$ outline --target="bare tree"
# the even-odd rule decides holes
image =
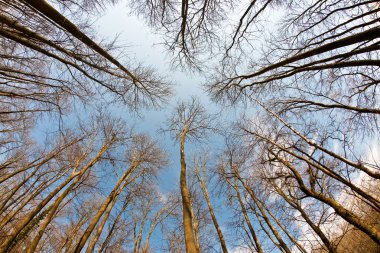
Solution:
[[[187,171],[185,156],[185,143],[186,139],[201,140],[206,137],[207,133],[211,130],[211,119],[203,107],[196,98],[193,97],[188,103],[183,102],[178,104],[169,122],[169,128],[166,130],[171,132],[180,143],[180,160],[181,164],[180,183],[183,211],[183,222],[186,247],[186,252],[197,252],[196,242],[195,239],[192,214],[193,213],[191,201],[186,179],[186,169]]]
[[[261,163],[267,163],[275,173],[269,173],[268,177],[278,180],[277,184],[283,180],[281,185],[289,185],[289,192],[284,195],[284,192],[279,190],[278,186],[273,186],[287,202],[300,211],[302,215],[315,232],[319,235],[326,246],[330,251],[334,251],[334,247],[318,227],[314,225],[310,218],[306,218],[307,215],[298,202],[301,198],[312,198],[319,204],[319,209],[326,205],[332,208],[336,214],[351,224],[364,232],[376,242],[378,230],[360,218],[360,214],[348,210],[345,206],[343,198],[338,199],[336,193],[346,192],[355,198],[363,200],[372,210],[377,210],[377,198],[366,189],[356,185],[351,180],[352,173],[357,169],[371,177],[375,176],[371,171],[367,171],[365,166],[356,167],[355,163],[332,153],[325,149],[317,142],[312,141],[303,135],[279,116],[275,115],[287,128],[274,127],[269,130],[258,125],[249,129],[244,127],[244,131],[252,137],[252,141],[255,152],[262,152],[261,159]],[[347,173],[347,170],[340,170],[340,166],[347,166],[348,164],[355,168]],[[323,155],[328,154],[333,155],[333,160]],[[293,133],[295,133],[300,139],[293,139]],[[307,151],[309,145],[317,148]],[[301,142],[308,140],[306,146]],[[318,149],[324,150],[319,154]]]
[[[6,219],[1,222],[3,226],[10,222],[10,220],[28,204],[35,201],[35,198],[45,190],[49,190],[46,195],[42,195],[42,199],[32,206],[31,210],[24,214],[18,218],[17,226],[7,235],[1,245],[1,250],[4,252],[11,248],[22,237],[28,234],[33,227],[43,220],[36,243],[33,247],[37,246],[40,237],[43,233],[46,227],[50,222],[58,207],[76,185],[86,176],[93,166],[99,162],[107,150],[118,141],[116,133],[112,133],[112,129],[117,127],[116,121],[112,121],[113,125],[109,125],[105,122],[101,123],[93,128],[88,130],[89,134],[85,132],[86,138],[80,137],[79,140],[85,141],[83,147],[77,146],[72,144],[78,143],[78,140],[74,142],[69,139],[67,144],[62,145],[56,150],[50,153],[50,156],[42,157],[42,162],[35,165],[32,162],[29,167],[37,166],[37,169],[42,172],[41,166],[47,166],[48,169],[55,169],[46,162],[54,162],[58,155],[62,155],[62,153],[67,152],[67,157],[74,158],[67,165],[63,159],[63,167],[50,173],[59,176],[51,178],[53,184],[49,186],[49,181],[45,182],[41,182],[43,186],[41,190],[37,188],[35,192],[28,196],[20,204],[13,207],[14,209]],[[103,143],[98,147],[94,146],[94,141],[101,136],[102,131],[106,131],[103,136]],[[10,174],[14,176],[22,172],[28,173],[24,168],[15,173]],[[51,200],[56,197],[54,203],[47,207]],[[79,153],[70,153],[72,147]],[[59,182],[59,184],[54,185],[54,182]]]
[[[130,0],[132,11],[146,20],[148,24],[159,31],[162,35],[165,44],[168,49],[173,55],[175,60],[180,66],[184,66],[201,72],[203,67],[207,67],[202,63],[205,58],[213,56],[214,45],[219,43],[218,31],[222,31],[221,22],[226,19],[227,11],[234,7],[234,2],[229,0],[203,0],[191,1],[187,0],[177,1],[166,0],[154,1],[140,1]]]
[[[126,155],[129,166],[117,182],[115,186],[91,221],[76,247],[74,252],[80,252],[86,243],[95,227],[99,221],[101,217],[107,218],[113,207],[117,199],[125,187],[130,183],[129,179],[137,169],[141,169],[141,173],[155,173],[155,170],[165,165],[166,159],[164,153],[157,147],[155,143],[146,136],[141,135],[132,138],[132,144],[129,151]],[[88,246],[89,252],[91,251],[96,241]],[[99,229],[98,233],[101,233],[102,229]]]
[[[207,158],[200,158],[200,161],[196,162],[195,166],[196,166],[195,174],[197,178],[200,188],[201,189],[207,204],[209,211],[211,217],[216,230],[218,235],[221,246],[223,252],[226,253],[228,252],[225,240],[223,234],[221,230],[218,222],[215,215],[214,209],[211,203],[210,197],[207,189],[207,185],[205,180],[203,179],[202,175],[202,171],[204,172],[206,169],[206,164]]]
[[[152,69],[143,67],[139,64],[120,63],[129,60],[117,59],[109,53],[116,47],[111,44],[97,43],[98,38],[90,37],[88,20],[81,21],[77,18],[78,24],[74,24],[68,16],[78,17],[74,14],[102,7],[109,1],[85,1],[88,6],[83,6],[79,3],[75,4],[69,4],[65,1],[56,1],[56,6],[62,9],[58,10],[45,1],[40,0],[32,1],[12,1],[0,1],[1,14],[0,19],[2,26],[0,33],[1,52],[2,58],[0,62],[0,77],[3,85],[1,91],[1,114],[8,118],[8,125],[12,122],[22,120],[33,120],[33,115],[51,111],[62,113],[70,107],[68,102],[76,98],[87,101],[89,96],[106,93],[115,95],[114,98],[134,109],[144,106],[158,106],[165,100],[171,92],[167,82],[160,78]]]

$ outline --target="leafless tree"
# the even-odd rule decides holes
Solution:
[[[222,252],[229,250],[218,221],[213,198],[229,207],[232,217],[227,227],[238,233],[232,245],[258,252],[342,252],[355,246],[363,251],[378,250],[380,239],[378,181],[380,177],[380,163],[369,157],[368,145],[379,137],[379,95],[377,91],[379,79],[379,1],[333,0],[299,1],[255,0],[247,1],[214,0],[176,1],[168,0],[128,1],[131,12],[143,17],[163,38],[164,43],[174,56],[174,62],[181,66],[201,71],[214,64],[214,71],[207,72],[206,89],[212,99],[226,106],[244,101],[246,115],[226,128],[226,142],[207,174],[203,156],[195,164],[193,173],[188,169],[185,148],[187,141],[204,141],[213,128],[213,119],[196,98],[178,104],[165,128],[180,145],[180,195],[164,195],[157,189],[156,172],[167,164],[165,154],[151,138],[146,135],[129,132],[122,121],[102,115],[77,127],[62,128],[58,135],[51,136],[43,143],[33,138],[32,132],[39,121],[39,116],[55,112],[61,115],[70,111],[77,99],[86,102],[112,95],[131,109],[160,106],[170,95],[170,85],[154,71],[135,63],[121,52],[113,42],[106,43],[94,35],[88,18],[82,16],[100,12],[114,0],[51,1],[35,0],[0,0],[0,252],[109,252],[132,251],[136,253],[154,251],[156,243],[151,237],[159,228],[170,252],[206,252],[214,250],[219,241]],[[208,189],[219,189],[218,194],[209,193]],[[212,148],[219,151],[216,141]],[[209,182],[209,176],[218,179]]]
[[[217,232],[223,253],[227,253],[228,252],[225,240],[219,224],[216,217],[211,201],[207,187],[207,179],[205,180],[202,175],[203,174],[204,174],[206,169],[207,163],[207,157],[203,157],[198,159],[199,160],[195,162],[195,175],[198,181],[199,185],[207,204],[211,218]]]
[[[132,11],[146,20],[148,24],[157,30],[163,37],[164,43],[169,50],[173,54],[175,62],[182,66],[200,71],[207,65],[201,63],[208,57],[212,57],[215,46],[220,40],[218,32],[222,32],[221,22],[225,20],[229,9],[233,8],[235,2],[228,0],[198,0],[194,1],[184,0],[180,1],[164,0],[154,0],[142,1],[130,0]]]
[[[2,13],[0,17],[1,26],[0,37],[1,48],[0,74],[2,86],[1,93],[1,114],[8,118],[7,125],[14,121],[29,120],[33,114],[52,111],[61,113],[70,107],[68,102],[76,98],[86,101],[91,95],[107,93],[115,95],[114,98],[134,109],[143,106],[158,106],[167,99],[171,92],[167,82],[162,79],[151,69],[143,67],[139,64],[133,64],[131,60],[116,58],[109,52],[115,49],[112,44],[98,43],[99,39],[90,35],[88,20],[80,20],[76,14],[104,6],[109,1],[83,1],[82,4],[64,1],[55,1],[56,6],[62,8],[58,10],[47,2],[42,0],[30,1],[12,1],[0,1]],[[70,17],[77,18],[79,25],[71,21]],[[130,63],[120,63],[125,61]]]
[[[169,121],[169,127],[164,131],[170,131],[173,135],[180,143],[180,160],[181,164],[180,183],[183,211],[183,223],[186,246],[186,252],[198,252],[196,245],[193,216],[194,210],[193,211],[189,190],[187,185],[186,174],[187,169],[185,155],[185,142],[187,139],[194,140],[203,140],[212,129],[211,119],[204,108],[197,99],[193,97],[189,102],[180,102],[177,106],[172,116]]]
[[[351,178],[355,172],[359,171],[370,177],[376,178],[371,169],[359,165],[334,153],[324,149],[322,142],[314,142],[299,132],[282,118],[277,115],[274,116],[282,122],[276,126],[266,129],[258,123],[251,124],[250,128],[242,127],[250,138],[251,146],[255,153],[261,153],[261,163],[267,164],[272,172],[266,177],[276,179],[277,186],[273,186],[288,203],[300,211],[305,220],[320,237],[330,251],[333,251],[333,246],[330,246],[329,240],[311,221],[306,218],[307,214],[300,203],[300,199],[307,198],[316,202],[319,209],[326,205],[333,209],[336,215],[337,215],[364,232],[376,242],[378,230],[360,218],[360,214],[353,212],[346,208],[344,203],[345,199],[342,197],[339,199],[337,194],[343,192],[366,203],[370,209],[378,210],[378,198],[366,189],[352,182]],[[278,186],[288,186],[289,190],[286,192]],[[326,157],[324,153],[333,156],[333,158]],[[347,171],[347,165],[354,167]],[[285,129],[281,126],[285,123]],[[294,134],[301,139],[295,138]],[[318,133],[322,134],[320,128]],[[309,142],[303,143],[306,139]],[[310,149],[310,146],[317,148]]]

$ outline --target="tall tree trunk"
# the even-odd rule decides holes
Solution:
[[[105,212],[107,208],[114,199],[117,199],[123,188],[124,187],[120,187],[123,182],[128,180],[129,178],[135,170],[139,165],[139,163],[133,162],[132,161],[132,165],[125,171],[123,175],[118,181],[114,188],[102,205],[88,226],[77,245],[74,251],[76,253],[80,253],[95,227]]]
[[[335,200],[313,190],[306,187],[301,176],[295,167],[291,165],[291,163],[284,159],[273,153],[272,153],[280,162],[290,169],[298,183],[301,191],[306,195],[316,199],[328,205],[334,209],[336,213],[348,222],[365,233],[373,240],[380,245],[380,231],[374,226],[362,220],[356,215],[350,211],[345,208]]]
[[[282,230],[296,247],[303,253],[307,253],[307,252],[303,246],[297,242],[297,241],[289,232],[285,227],[278,219],[263,202],[259,200],[262,206],[268,213],[276,223]]]
[[[115,204],[117,199],[115,198],[107,208],[107,209],[101,222],[93,238],[89,244],[87,248],[86,253],[90,253],[94,252],[94,249],[99,238],[103,230],[111,212]]]
[[[197,170],[196,176],[197,176],[200,186],[207,203],[211,217],[212,217],[213,223],[217,232],[220,242],[223,253],[228,253],[227,247],[222,233],[216,218],[210,199],[208,193],[207,187],[205,183],[204,182],[199,170]]]
[[[36,184],[38,184],[41,177],[39,176],[29,185],[27,185],[25,190],[16,197],[12,199],[12,197],[16,195],[16,194],[19,189],[16,189],[6,197],[6,202],[8,202],[4,204],[0,212],[5,213],[9,208],[13,206],[17,209],[16,206],[19,206],[23,204],[28,197],[32,195],[38,190],[35,189],[40,189],[42,184],[38,185]],[[46,181],[46,184],[48,185],[52,184],[48,181]],[[42,188],[46,189],[48,187],[42,187]],[[25,185],[26,183],[27,182],[23,183]],[[2,227],[1,224],[0,227]]]
[[[39,167],[38,167],[34,169],[32,173],[24,179],[16,186],[12,189],[12,190],[5,198],[2,202],[0,206],[0,212],[4,212],[6,210],[6,206],[7,204],[18,191],[22,186],[26,184],[26,182],[27,182],[39,171]]]
[[[248,193],[258,208],[262,217],[278,241],[281,247],[282,248],[283,248],[286,253],[291,253],[290,249],[288,247],[277,230],[273,225],[262,206],[256,195],[253,190],[249,187],[247,185],[244,180],[240,177],[239,173],[236,169],[234,172],[237,178],[242,184],[244,188]]]
[[[61,175],[49,182],[45,185],[46,184],[41,184],[33,191],[35,192],[30,193],[15,210],[6,216],[6,218],[1,221],[0,225],[0,229],[1,229],[11,221],[27,204],[36,197],[53,184],[63,177],[63,175]]]
[[[116,226],[121,217],[122,213],[124,212],[128,205],[129,201],[129,199],[127,199],[123,205],[122,209],[121,209],[113,223],[110,229],[106,238],[102,244],[101,249],[100,247],[99,253],[103,252],[106,248],[110,242],[112,238],[113,233],[116,228]]]
[[[92,253],[97,242],[104,228],[110,214],[113,209],[114,205],[116,204],[117,198],[114,198],[114,199],[109,206],[108,206],[100,225],[99,226],[93,238],[89,244],[88,249],[87,247],[86,253]],[[129,181],[126,179],[120,189],[120,191],[135,180],[138,176],[136,176]],[[126,205],[125,203],[125,207],[126,209]]]
[[[134,83],[141,83],[140,79],[132,73],[123,65],[116,59],[94,41],[85,34],[73,23],[64,16],[47,2],[43,0],[27,0],[26,3],[37,10],[49,19],[51,19],[56,25],[60,26],[72,35],[89,47],[105,58],[128,75],[132,79]]]
[[[198,221],[195,215],[193,206],[191,201],[191,213],[193,229],[194,233],[196,248],[197,252],[200,252],[200,248],[199,231],[199,226]]]
[[[139,253],[140,251],[141,244],[143,231],[144,229],[148,214],[149,214],[150,204],[144,211],[144,213],[139,227],[139,231],[136,238],[135,237],[134,244],[134,248],[133,253]]]
[[[228,180],[229,182],[233,187],[234,188],[237,195],[238,200],[242,210],[243,215],[247,224],[251,234],[255,243],[256,250],[260,253],[264,253],[263,248],[262,250],[261,244],[250,221],[248,214],[243,201],[241,197],[240,191],[237,184],[236,179],[234,184],[231,184],[230,180]]]
[[[194,236],[192,216],[191,213],[192,206],[190,197],[186,181],[186,167],[184,147],[185,140],[186,134],[186,130],[184,130],[181,136],[180,143],[180,161],[181,165],[180,180],[180,187],[182,199],[183,211],[183,222],[184,232],[186,251],[188,253],[197,253],[197,250]]]
[[[34,219],[37,214],[41,212],[41,211],[51,199],[69,183],[72,179],[72,177],[69,177],[62,183],[52,192],[41,202],[29,213],[27,215],[24,219],[21,220],[19,225],[13,229],[13,230],[6,240],[5,239],[3,243],[0,247],[0,252],[3,253],[8,252],[13,245],[14,242],[19,233],[26,227],[27,227],[30,222]]]
[[[47,210],[48,214],[47,215],[40,226],[30,246],[27,251],[27,253],[31,253],[35,252],[39,242],[43,235],[47,227],[55,216],[58,209],[63,200],[65,199],[74,187],[75,187],[82,177],[83,174],[82,174],[76,178],[54,202]]]
[[[103,153],[107,151],[111,143],[111,142],[104,144],[95,157],[91,161],[90,163],[85,166],[86,167],[79,172],[76,172],[71,175],[63,182],[57,187],[32,210],[20,223],[19,227],[14,229],[12,232],[0,247],[0,253],[4,253],[8,251],[12,245],[17,236],[33,219],[49,202],[53,198],[76,177],[85,172],[89,168],[93,166],[100,158]]]
[[[150,239],[153,232],[159,222],[163,220],[168,216],[170,215],[171,211],[167,210],[167,206],[163,206],[156,214],[152,222],[151,223],[148,234],[145,241],[144,246],[143,253],[147,253],[148,252],[149,244]],[[162,216],[165,212],[166,210],[167,212],[167,213],[163,218]]]
[[[337,252],[334,246],[327,237],[321,229],[313,223],[309,216],[297,201],[298,200],[293,201],[288,197],[286,195],[283,191],[276,186],[275,185],[276,190],[283,199],[291,206],[300,212],[301,215],[306,222],[312,229],[320,238],[328,250],[329,252],[333,253]]]

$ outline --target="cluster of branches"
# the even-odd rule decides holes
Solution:
[[[189,103],[179,103],[171,119],[169,129],[180,144],[180,157],[181,165],[180,184],[183,212],[183,232],[186,252],[211,252],[210,247],[217,251],[227,252],[234,247],[245,247],[251,252],[268,252],[274,250],[280,252],[347,252],[354,244],[349,238],[357,238],[354,245],[366,252],[375,252],[379,250],[380,240],[380,225],[378,221],[380,211],[378,186],[379,168],[375,161],[355,160],[332,149],[329,140],[331,133],[312,125],[302,125],[302,130],[297,129],[273,111],[260,103],[264,111],[258,111],[255,120],[243,119],[228,128],[223,135],[225,139],[224,151],[220,152],[214,164],[209,165],[207,156],[205,152],[196,155],[189,174],[187,168],[185,146],[186,139],[204,141],[208,133],[215,129],[212,118],[197,100],[193,99]],[[231,214],[231,221],[222,225],[235,233],[228,232],[227,237],[236,237],[240,239],[230,243],[226,238],[218,221],[217,212],[222,219]],[[212,245],[198,237],[202,230],[214,235],[216,241]],[[231,208],[228,213],[215,209],[214,204],[222,201]],[[194,215],[199,210],[199,202],[203,203],[204,214],[200,216]],[[199,196],[191,188],[195,185],[200,191]],[[335,139],[337,146],[346,140]],[[213,193],[209,194],[208,185],[212,187]],[[199,223],[207,225],[200,229]]]
[[[237,29],[232,43],[228,48],[224,63],[213,76],[215,81],[207,84],[208,90],[215,100],[233,103],[243,100],[254,108],[255,116],[240,121],[237,127],[238,136],[244,136],[237,148],[243,150],[243,160],[238,160],[239,154],[230,155],[230,175],[236,179],[235,186],[242,187],[253,203],[253,212],[259,222],[265,224],[261,228],[281,251],[289,252],[295,248],[303,252],[317,249],[332,252],[341,251],[348,247],[339,245],[339,237],[345,238],[330,224],[345,224],[377,245],[371,250],[378,251],[379,239],[379,224],[373,218],[379,216],[379,194],[373,188],[378,186],[380,168],[377,159],[372,157],[367,145],[371,144],[372,138],[378,139],[379,106],[377,89],[379,81],[379,4],[372,1],[305,1],[285,3],[283,10],[287,12],[281,20],[282,30],[264,42],[263,58],[251,59],[244,53],[237,59],[244,62],[240,65],[229,58],[233,48],[248,48],[239,44],[251,40],[248,33]],[[300,236],[290,230],[299,230],[286,224],[291,220],[299,227],[300,223],[293,221],[298,217],[305,226]],[[307,239],[314,238],[317,243],[310,242],[308,248],[299,243],[302,237]],[[265,210],[265,206],[281,208],[282,212],[271,215],[271,208]],[[253,246],[259,251],[258,243],[254,240]],[[312,236],[305,236],[308,230]],[[250,31],[247,25],[244,31]],[[239,164],[244,166],[239,170]],[[253,239],[257,236],[251,233]]]
[[[118,252],[131,249],[135,252],[148,252],[150,239],[155,228],[170,216],[169,226],[162,226],[162,237],[167,236],[167,252],[228,252],[232,247],[246,248],[252,252],[342,252],[350,248],[350,238],[360,238],[363,251],[378,251],[380,243],[379,161],[370,157],[366,143],[379,137],[379,101],[377,88],[379,81],[379,1],[342,0],[288,1],[263,0],[241,1],[243,8],[238,21],[224,45],[220,26],[234,3],[226,0],[178,1],[130,1],[133,10],[162,32],[165,42],[181,63],[200,70],[198,60],[217,46],[222,59],[206,85],[209,93],[215,101],[229,105],[244,100],[248,114],[226,130],[224,147],[214,164],[208,165],[204,156],[197,156],[189,174],[184,144],[189,140],[204,140],[215,127],[211,117],[196,99],[178,104],[166,128],[179,143],[181,209],[177,209],[177,198],[164,198],[154,191],[154,175],[166,162],[164,155],[147,136],[126,133],[123,123],[103,118],[77,130],[63,130],[59,136],[39,147],[30,136],[36,113],[64,109],[74,97],[89,98],[99,91],[111,93],[133,108],[158,105],[170,92],[169,87],[148,68],[126,66],[111,55],[112,46],[101,45],[88,36],[86,22],[76,26],[67,18],[83,11],[103,7],[103,1],[85,1],[79,4],[55,1],[65,16],[43,0],[0,1],[0,41],[1,45],[0,76],[1,143],[0,184],[0,252],[43,251],[82,251]],[[279,10],[281,29],[261,41],[263,51],[259,54],[255,47],[255,36],[262,33],[260,25],[275,8]],[[230,206],[231,221],[221,226],[217,202]],[[232,228],[227,236],[222,227]],[[238,240],[228,241],[232,233]],[[208,192],[210,185],[216,191]]]
[[[117,53],[114,43],[97,43],[98,38],[94,37],[89,25],[90,19],[81,20],[77,17],[87,11],[89,12],[104,5],[107,1],[83,1],[87,4],[62,1],[53,2],[57,9],[47,2],[42,0],[30,1],[0,1],[1,14],[0,19],[1,29],[0,33],[1,55],[0,65],[1,97],[1,114],[8,119],[3,121],[18,120],[36,112],[56,111],[60,112],[71,105],[67,103],[75,97],[85,101],[97,94],[103,95],[108,94],[114,99],[120,101],[134,110],[145,106],[158,106],[167,99],[171,92],[168,83],[161,78],[155,71],[120,55],[116,59],[110,52]],[[75,18],[76,24],[69,17]]]
[[[1,199],[0,252],[21,252],[52,251],[81,252],[84,247],[91,253],[96,247],[99,252],[118,251],[132,248],[134,252],[149,251],[152,232],[177,207],[172,198],[162,199],[154,179],[157,170],[166,164],[166,156],[148,136],[128,133],[123,122],[103,117],[99,117],[76,128],[62,130],[54,137],[50,137],[43,143],[36,143],[31,134],[40,115],[55,112],[60,115],[71,109],[75,98],[85,102],[96,101],[100,97],[119,101],[134,110],[143,107],[158,107],[171,95],[169,84],[152,69],[145,67],[120,54],[115,43],[98,43],[90,26],[90,20],[83,17],[104,8],[108,1],[55,1],[51,4],[43,0],[27,1],[0,1],[0,86],[0,143],[1,154],[0,185]],[[125,231],[135,230],[135,235],[123,236]],[[135,211],[140,209],[140,204],[145,207],[143,215]],[[111,54],[119,54],[117,59]],[[107,185],[102,178],[109,180]]]
[[[96,247],[98,252],[121,251],[132,249],[136,252],[147,252],[151,249],[150,238],[159,224],[174,212],[178,205],[173,197],[162,198],[155,181],[156,173],[167,164],[166,155],[149,136],[125,132],[125,122],[103,117],[96,117],[93,122],[87,122],[87,127],[66,130],[55,138],[50,138],[41,146],[28,143],[8,151],[1,163],[0,181],[1,179],[0,252],[44,252],[48,251],[61,252],[81,252],[85,246],[87,252],[93,252]]]
[[[380,245],[379,223],[372,216],[377,217],[380,210],[378,192],[371,189],[378,186],[380,169],[378,160],[372,159],[367,144],[378,137],[379,130],[378,126],[379,104],[377,87],[379,83],[379,5],[377,1],[332,1],[326,0],[289,2],[268,1],[247,1],[246,7],[222,52],[222,59],[206,85],[208,91],[214,100],[225,105],[244,101],[252,118],[244,119],[227,131],[235,132],[233,140],[240,140],[236,145],[227,140],[227,151],[222,157],[218,172],[221,176],[220,182],[233,194],[228,196],[237,200],[241,229],[246,236],[246,244],[253,251],[262,252],[274,247],[282,252],[320,250],[336,252],[345,248],[338,244],[344,236],[331,228],[346,226],[357,231],[375,245]],[[203,110],[193,102],[186,107],[190,112],[182,113],[182,106],[177,107],[178,119],[171,122],[183,124],[176,133],[181,145],[181,187],[186,188],[183,149],[187,128],[198,130],[201,136],[207,127],[196,118],[205,118]],[[267,39],[263,39],[261,57],[255,54],[254,37],[262,19],[267,20],[265,14],[275,11],[273,7],[281,8],[280,29]],[[187,252],[197,251],[196,229],[192,226],[190,198],[182,191],[183,207],[189,209],[182,222],[193,232],[185,232]],[[177,16],[182,25],[177,25],[177,29],[193,25],[198,22]],[[197,38],[198,43],[208,43],[207,39],[188,35],[187,41]],[[197,1],[182,1],[182,14],[186,8]],[[152,18],[161,17],[165,21],[165,7]],[[249,220],[254,216],[254,224]],[[222,250],[224,242],[220,239]],[[196,117],[192,113],[203,115]]]
[[[144,18],[149,25],[158,31],[162,35],[165,47],[172,53],[174,62],[180,66],[184,66],[199,71],[205,66],[204,62],[207,58],[207,56],[212,57],[216,45],[220,43],[219,33],[222,29],[221,24],[227,17],[227,12],[233,8],[237,1],[225,0],[184,0],[180,1],[166,0],[150,0],[146,1],[128,0],[129,1],[132,12]]]

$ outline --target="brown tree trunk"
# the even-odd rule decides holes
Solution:
[[[139,231],[136,238],[135,237],[134,244],[134,248],[133,253],[139,253],[140,251],[141,244],[142,238],[142,236],[144,228],[149,212],[150,207],[147,207],[145,211],[144,209],[144,213],[141,222],[140,221]],[[135,225],[137,225],[136,223]]]
[[[90,236],[92,232],[102,216],[105,212],[107,208],[114,199],[117,199],[123,188],[124,187],[120,187],[123,182],[128,180],[129,178],[135,170],[139,165],[138,163],[132,162],[132,165],[127,169],[123,175],[118,181],[114,188],[102,205],[95,216],[94,217],[79,241],[74,251],[76,253],[80,253],[85,244]]]
[[[115,204],[117,199],[115,198],[112,202],[108,207],[100,224],[96,232],[96,233],[91,241],[88,246],[86,253],[90,253],[94,252],[94,249],[99,238],[102,232],[110,214]]]
[[[116,59],[94,41],[82,32],[76,25],[66,18],[58,11],[47,2],[43,0],[29,0],[25,2],[34,8],[53,21],[79,40],[89,47],[101,55],[124,72],[132,79],[134,83],[139,83],[140,81],[138,77],[137,77],[127,69]]]
[[[124,212],[128,205],[129,201],[129,199],[124,203],[122,208],[118,214],[111,227],[106,238],[102,244],[101,249],[100,247],[99,253],[103,252],[107,247],[109,243],[111,240],[113,233],[116,228],[116,226],[121,217],[122,213]]]
[[[86,253],[92,253],[97,242],[102,232],[110,214],[113,208],[116,203],[117,199],[117,197],[115,197],[113,201],[111,203],[107,208],[103,218],[93,238],[89,244],[88,249],[87,247]],[[135,177],[129,181],[128,180],[129,177],[126,178],[122,186],[121,186],[119,191],[121,192],[124,188],[135,180],[138,176]],[[123,207],[125,209],[127,204],[125,204],[125,208]]]
[[[300,212],[301,215],[306,222],[312,229],[320,238],[328,250],[329,252],[334,253],[336,252],[336,249],[320,228],[313,223],[309,216],[303,209],[299,203],[298,204],[297,200],[293,201],[288,197],[285,194],[282,190],[275,186],[276,190],[281,197],[291,206]]]
[[[248,214],[243,201],[241,197],[240,191],[235,181],[235,184],[232,184],[233,188],[234,188],[237,195],[238,200],[242,210],[244,217],[249,229],[255,243],[256,250],[260,253],[264,253],[263,248],[262,250],[261,244],[250,221]]]
[[[299,185],[301,191],[306,195],[316,199],[328,205],[334,209],[336,213],[348,222],[359,229],[365,233],[373,240],[380,245],[380,231],[376,229],[376,227],[367,223],[360,219],[353,213],[345,208],[335,200],[328,197],[324,195],[307,188],[303,181],[301,176],[298,172],[295,167],[294,167],[287,161],[272,153],[279,161],[291,170],[293,174]]]
[[[70,177],[67,179],[52,192],[41,202],[23,219],[22,220],[18,226],[17,228],[16,226],[8,237],[3,243],[0,247],[0,252],[3,253],[8,252],[13,245],[14,242],[19,233],[25,228],[46,205],[52,198],[70,182],[72,178]]]
[[[180,143],[180,161],[181,165],[180,182],[180,187],[182,199],[183,211],[183,222],[186,251],[188,253],[197,253],[196,243],[195,241],[193,228],[193,224],[191,212],[192,207],[189,192],[187,187],[186,178],[186,166],[184,148],[185,139],[186,135],[186,131],[184,131],[181,136]]]
[[[111,143],[110,142],[103,145],[94,158],[82,169],[78,172],[74,172],[63,182],[57,187],[42,201],[24,218],[19,227],[14,229],[10,236],[6,239],[0,247],[0,253],[4,253],[8,251],[12,246],[14,241],[18,235],[33,219],[49,202],[53,198],[67,185],[71,182],[74,178],[79,177],[95,164],[100,158],[108,149]]]
[[[38,172],[39,168],[37,168],[39,167],[35,168],[33,172],[19,183],[19,184],[12,189],[12,190],[5,198],[2,202],[0,206],[0,212],[4,212],[6,210],[6,206],[8,203],[12,198],[18,191],[21,187],[25,185],[29,180],[30,179]]]
[[[272,224],[272,223],[266,214],[265,210],[264,210],[259,201],[257,197],[251,188],[247,186],[245,182],[241,178],[239,174],[236,169],[235,174],[236,172],[236,176],[242,184],[244,188],[248,193],[251,197],[254,202],[258,208],[260,212],[262,217],[268,226],[271,231],[278,241],[281,247],[282,248],[283,248],[286,253],[291,253],[290,249],[288,248],[286,244],[283,240],[281,236],[277,230]]]
[[[297,241],[289,232],[284,226],[278,219],[262,201],[260,201],[260,202],[262,206],[268,213],[276,223],[284,232],[291,241],[301,252],[306,253],[308,253],[307,252],[304,247],[297,242]]]
[[[199,226],[197,218],[195,215],[193,206],[192,203],[193,203],[191,200],[191,213],[193,228],[195,240],[196,248],[197,252],[200,252],[201,246],[200,248],[199,231]]]
[[[261,244],[251,223],[246,209],[243,201],[241,197],[240,191],[238,186],[236,177],[234,177],[234,183],[232,183],[230,179],[227,177],[225,177],[225,178],[229,185],[231,185],[234,189],[237,195],[237,197],[239,204],[240,204],[243,215],[246,222],[249,230],[254,241],[254,246],[258,253],[264,253],[262,249]]]
[[[13,219],[29,202],[35,198],[54,183],[63,177],[63,175],[60,175],[60,176],[49,182],[46,185],[42,184],[37,187],[34,191],[35,192],[30,193],[15,210],[6,216],[6,218],[1,221],[0,225],[0,229],[1,229]]]
[[[43,235],[46,229],[46,228],[50,223],[54,217],[59,207],[62,202],[81,179],[83,174],[82,174],[76,178],[70,185],[70,186],[66,188],[64,192],[56,199],[52,205],[52,206],[47,209],[48,214],[42,222],[36,235],[27,251],[27,253],[31,253],[35,252],[39,242]]]
[[[201,189],[206,200],[213,223],[217,232],[220,242],[223,253],[228,253],[227,247],[221,230],[217,221],[211,202],[208,194],[207,187],[203,180],[201,174],[200,176],[200,171],[196,171],[198,172],[196,173],[200,186]]]
[[[166,218],[171,212],[167,210],[167,207],[165,206],[163,206],[156,214],[152,222],[151,223],[148,234],[144,243],[144,246],[143,253],[148,253],[149,246],[149,242],[152,234],[156,227],[158,223],[159,222]],[[161,218],[161,216],[166,212],[164,211],[168,211],[168,213],[164,216],[166,217]]]

